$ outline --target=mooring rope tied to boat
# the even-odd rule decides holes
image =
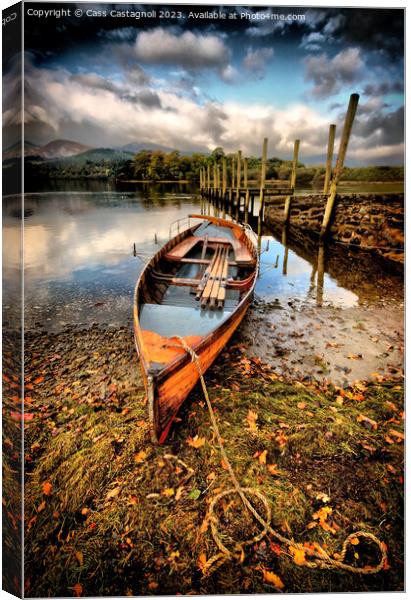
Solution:
[[[166,344],[172,347],[183,348],[190,356],[192,362],[196,365],[211,421],[212,427],[218,443],[222,457],[227,468],[234,487],[216,494],[210,504],[207,517],[210,523],[211,534],[220,552],[209,559],[202,569],[204,577],[209,575],[227,561],[236,559],[243,563],[245,556],[244,547],[260,541],[268,532],[291,550],[302,551],[309,556],[309,560],[304,560],[300,565],[308,568],[337,569],[356,574],[376,574],[384,568],[387,560],[387,552],[385,544],[378,539],[373,533],[361,531],[350,533],[344,541],[340,555],[341,559],[333,559],[319,544],[314,548],[308,548],[302,544],[286,537],[277,532],[270,524],[271,518],[271,510],[267,496],[255,488],[244,487],[240,484],[225,450],[222,439],[205,382],[198,355],[186,342],[181,336],[174,336],[181,344]],[[222,541],[222,536],[218,529],[219,521],[215,513],[215,508],[221,498],[237,493],[245,507],[262,526],[263,530],[251,539],[236,543],[234,551],[230,551]],[[343,562],[351,541],[359,537],[367,539],[375,543],[379,548],[381,555],[380,562],[374,566],[356,567]],[[246,493],[257,497],[262,503],[266,513],[266,518],[262,517],[247,498]]]

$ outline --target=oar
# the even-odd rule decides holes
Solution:
[[[210,276],[215,264],[219,254],[219,247],[218,247],[214,254],[212,259],[210,263],[207,267],[198,286],[197,285],[197,290],[196,299],[199,300],[208,282]]]

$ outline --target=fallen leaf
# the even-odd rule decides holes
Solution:
[[[148,587],[150,590],[154,590],[158,588],[159,584],[157,582],[153,581],[151,581],[150,583],[149,581]]]
[[[247,425],[248,423],[248,428],[249,430],[254,432],[258,430],[258,428],[256,422],[258,418],[258,413],[250,409],[249,408],[248,413],[246,419]]]
[[[109,491],[106,496],[106,500],[116,497],[119,493],[121,489],[121,487],[119,486]]]
[[[36,378],[33,382],[35,384],[36,384],[40,383],[44,381],[44,376],[40,376]]]
[[[83,587],[81,583],[77,583],[71,588],[74,592],[76,597],[80,597],[82,595],[83,591]]]
[[[258,458],[260,464],[266,464],[267,456],[267,450],[263,450],[265,451],[262,451]]]
[[[37,508],[37,512],[42,512],[46,507],[46,502],[44,501],[42,501]]]
[[[76,558],[79,563],[80,566],[83,566],[84,560],[83,553],[80,551],[76,551],[75,554]]]
[[[199,557],[198,555],[197,565],[200,570],[204,573],[205,566],[207,562],[207,558],[205,553],[200,553]]]
[[[347,356],[348,359],[354,360],[358,360],[363,358],[361,354],[356,354],[349,353]]]
[[[364,423],[365,426],[373,430],[377,430],[378,426],[377,422],[362,414],[361,414],[359,415],[358,415],[356,420],[360,423]]]
[[[188,498],[195,500],[197,500],[201,495],[201,490],[197,489],[193,489],[188,496]]]
[[[306,561],[305,556],[305,550],[291,546],[290,548],[290,552],[296,565],[304,565]]]
[[[263,568],[262,571],[263,571],[263,575],[264,581],[275,586],[275,587],[279,589],[283,589],[284,588],[284,584],[280,578],[280,577],[275,574],[274,573]]]
[[[387,432],[392,436],[393,436],[397,438],[397,441],[403,441],[405,438],[404,434],[393,429],[391,429]]]
[[[277,469],[277,464],[269,464],[268,466],[267,464],[267,469],[270,474],[274,476],[281,474],[281,471]]]
[[[52,490],[52,484],[49,482],[44,482],[42,485],[43,494],[47,496],[48,496],[51,494]]]
[[[297,407],[302,410],[306,408],[306,403],[304,402],[298,402]]]
[[[359,544],[359,540],[357,536],[350,538],[350,543],[353,545],[357,545]]]
[[[207,438],[199,438],[197,434],[194,438],[190,437],[187,440],[187,444],[192,447],[197,448],[204,446],[206,439]]]
[[[143,463],[148,455],[148,454],[146,451],[142,450],[140,451],[134,455],[134,461],[138,464],[139,464]]]
[[[330,497],[326,494],[322,492],[321,492],[317,494],[316,497],[317,500],[321,500],[324,503],[326,503],[330,501]]]
[[[162,491],[162,495],[168,497],[170,497],[174,495],[175,493],[174,489],[172,488],[166,488]]]
[[[87,515],[90,511],[90,509],[86,507],[85,507],[81,509],[81,514],[83,515]]]

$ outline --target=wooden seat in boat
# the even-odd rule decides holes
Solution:
[[[237,239],[228,240],[224,238],[211,237],[207,239],[209,244],[231,244],[234,253],[235,263],[239,266],[244,266],[253,265],[255,262],[248,248]],[[189,259],[184,257],[194,248],[196,244],[205,240],[202,237],[190,236],[177,245],[169,252],[165,256],[166,260],[181,262],[197,262],[202,259]]]

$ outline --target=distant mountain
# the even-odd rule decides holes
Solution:
[[[111,162],[132,160],[134,153],[117,149],[105,148],[92,148],[78,154],[59,158],[55,158],[47,162],[70,164],[78,166],[90,163],[100,164],[104,162],[111,163]]]
[[[80,143],[68,140],[54,140],[42,146],[37,145],[25,140],[24,149],[24,155],[27,157],[38,157],[46,160],[49,159],[73,156],[84,152],[92,148],[91,147]],[[21,149],[20,143],[16,143],[3,152],[3,160],[14,158],[19,158]]]
[[[60,158],[74,156],[85,152],[91,149],[91,147],[80,143],[68,140],[55,140],[43,146],[39,149],[40,155],[45,159]]]

